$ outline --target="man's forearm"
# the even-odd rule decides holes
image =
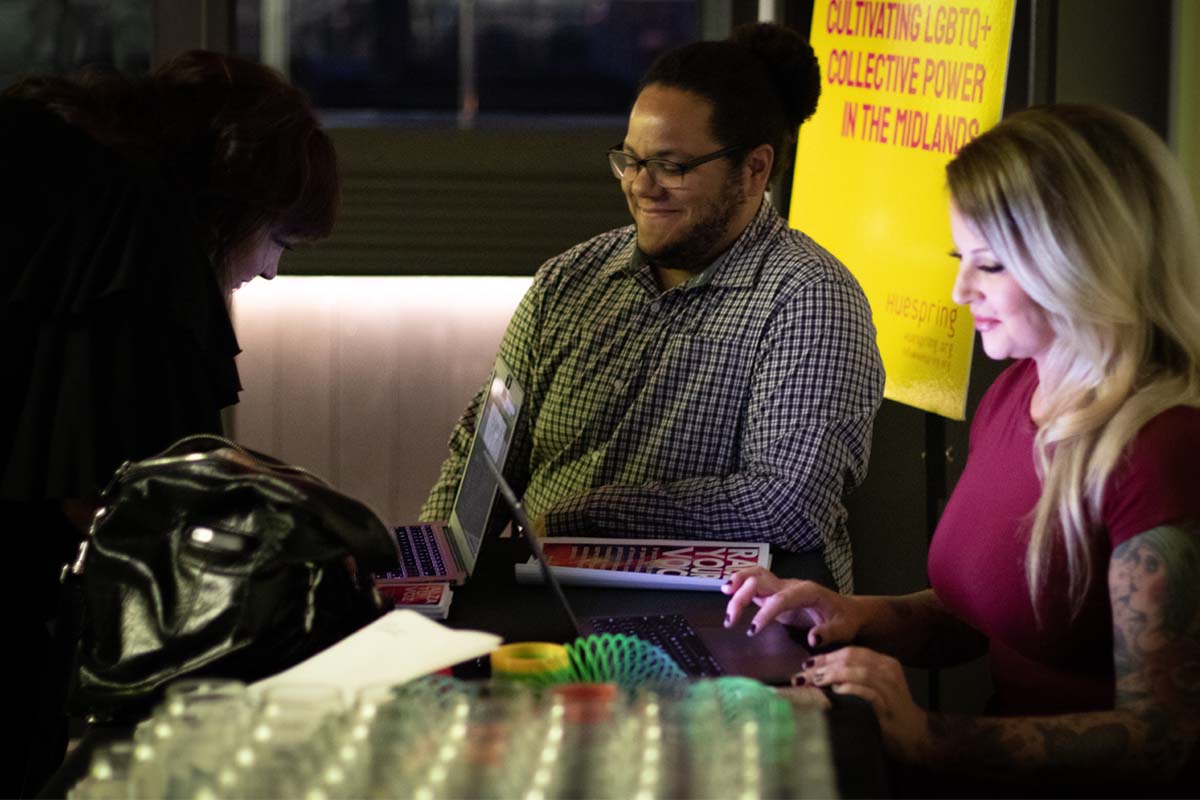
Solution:
[[[486,387],[476,394],[464,412],[452,433],[450,438],[448,455],[441,465],[438,478],[420,511],[419,519],[426,521],[445,520],[449,519],[458,487],[467,463],[467,456],[474,433],[475,419],[484,397]]]
[[[639,485],[611,484],[593,488],[557,503],[547,511],[548,532],[552,534],[576,534],[585,530],[607,536],[669,536],[691,538],[709,538],[733,541],[764,541],[795,551],[819,548],[823,540],[820,534],[796,512],[783,519],[772,511],[776,506],[794,504],[777,502],[779,497],[790,490],[769,479],[754,479],[739,474],[721,477],[698,477]]]

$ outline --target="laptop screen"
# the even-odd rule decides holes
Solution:
[[[475,435],[455,502],[450,522],[451,533],[458,539],[459,548],[468,573],[472,571],[490,518],[497,491],[496,481],[486,462],[484,452],[499,466],[505,464],[523,399],[523,390],[502,358],[498,357],[490,385],[477,421]]]
[[[507,482],[497,464],[490,459],[484,459],[484,465],[489,471],[497,487],[509,506],[513,519],[522,532],[531,552],[538,562],[545,584],[552,590],[558,608],[564,616],[569,629],[568,639],[581,635],[579,623],[557,577],[546,560],[539,541],[533,533],[533,527],[521,503]]]

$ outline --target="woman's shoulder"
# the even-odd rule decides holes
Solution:
[[[1145,423],[1126,448],[1124,470],[1144,474],[1155,474],[1162,478],[1178,475],[1186,476],[1200,487],[1200,469],[1196,468],[1197,456],[1200,452],[1200,407],[1180,405],[1166,409]]]
[[[1200,407],[1179,405],[1162,411],[1146,423],[1130,441],[1110,480],[1104,503],[1105,521],[1115,544],[1152,527],[1186,518],[1200,519],[1200,471],[1197,467],[1197,455],[1200,451]]]
[[[1164,410],[1148,421],[1139,431],[1134,442],[1161,443],[1169,441],[1172,437],[1200,435],[1200,407],[1188,405],[1177,405]]]

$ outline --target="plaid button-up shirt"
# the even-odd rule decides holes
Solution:
[[[786,551],[820,551],[842,591],[852,590],[851,554],[842,495],[865,478],[873,417],[881,400],[884,377],[868,303],[857,281],[836,258],[784,222],[767,202],[729,250],[701,274],[665,292],[637,251],[634,226],[608,231],[543,264],[507,328],[499,350],[527,391],[506,471],[532,516],[544,515],[549,534],[766,541]],[[469,405],[450,439],[450,455],[421,513],[424,520],[448,518],[484,394],[482,389]]]

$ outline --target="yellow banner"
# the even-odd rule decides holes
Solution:
[[[823,87],[818,112],[800,129],[789,221],[839,257],[857,276],[870,301],[887,375],[884,397],[956,419],[964,418],[974,332],[969,310],[950,301],[957,262],[952,260],[944,166],[965,143],[1000,120],[1015,0],[958,0],[954,2],[894,2],[887,0],[816,0],[810,40],[821,65]]]

